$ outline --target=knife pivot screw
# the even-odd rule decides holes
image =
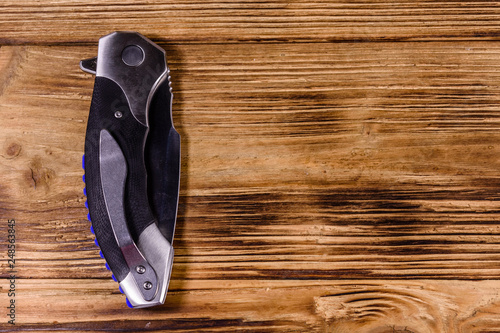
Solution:
[[[144,274],[146,272],[146,268],[144,266],[140,265],[136,267],[136,272],[140,274]]]
[[[140,47],[136,45],[128,45],[123,49],[122,54],[122,61],[127,65],[133,67],[139,66],[144,60],[145,56],[144,52],[141,47]]]
[[[119,119],[120,117],[121,119],[123,115],[121,111],[115,111],[114,116]]]
[[[153,284],[151,282],[147,281],[143,284],[144,289],[149,290],[153,287]]]

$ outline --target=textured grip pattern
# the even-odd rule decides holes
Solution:
[[[125,189],[124,206],[129,229],[135,242],[145,228],[155,221],[150,209],[147,196],[146,171],[144,160],[144,144],[147,132],[147,128],[136,121],[130,111],[127,100],[122,90],[115,82],[103,77],[96,77],[87,127],[85,146],[85,164],[87,196],[91,220],[99,244],[106,260],[118,281],[122,281],[129,271],[128,267],[115,239],[108,216],[104,200],[100,178],[99,161],[99,141],[101,128],[108,130],[118,143],[123,151],[127,164],[128,174]],[[121,117],[115,117],[115,111],[121,112]]]

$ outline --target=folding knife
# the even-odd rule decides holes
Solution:
[[[172,93],[169,73],[164,50],[150,40],[135,32],[115,32],[100,38],[97,57],[80,61],[81,70],[96,75],[85,139],[85,152],[83,159],[86,204],[92,224],[91,231],[95,233],[96,243],[101,249],[101,255],[106,261],[106,267],[111,270],[113,279],[119,282],[120,289],[126,296],[129,307],[140,308],[163,304],[165,300],[171,273],[174,251],[172,245],[178,205],[180,170],[180,137],[173,125],[171,110]]]

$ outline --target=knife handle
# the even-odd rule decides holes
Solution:
[[[101,246],[102,255],[107,262],[107,268],[112,270],[122,292],[126,294],[130,307],[148,307],[164,303],[170,278],[174,252],[172,242],[178,203],[180,168],[180,138],[172,124],[170,79],[164,50],[149,39],[135,32],[121,31],[100,37],[97,57],[80,61],[81,69],[96,76],[87,127],[84,158],[87,202],[92,228],[96,236],[96,244]]]
[[[147,136],[148,128],[136,120],[132,114],[126,97],[121,88],[113,81],[107,78],[98,76],[95,80],[93,95],[88,121],[85,145],[85,157],[86,189],[91,221],[99,244],[106,260],[118,281],[122,281],[129,271],[127,264],[115,238],[107,212],[103,193],[99,160],[99,146],[101,129],[107,130],[120,146],[127,164],[128,175],[125,183],[124,210],[130,232],[136,243],[140,234],[155,221],[149,205],[147,190],[147,177],[144,156],[144,147]]]

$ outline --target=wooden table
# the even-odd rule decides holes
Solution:
[[[102,1],[56,0],[45,3],[33,0],[2,0],[0,7],[0,261],[1,269],[0,332],[371,332],[500,332],[500,4],[490,1],[276,1]],[[182,137],[182,176],[179,214],[174,244],[176,253],[169,293],[164,306],[130,311],[93,243],[84,205],[81,159],[94,77],[79,70],[78,60],[96,55],[98,38],[115,30],[136,30],[165,48],[174,87],[173,119]],[[15,297],[9,297],[8,220],[15,219],[16,249]],[[16,299],[15,326],[8,323],[9,300]]]

